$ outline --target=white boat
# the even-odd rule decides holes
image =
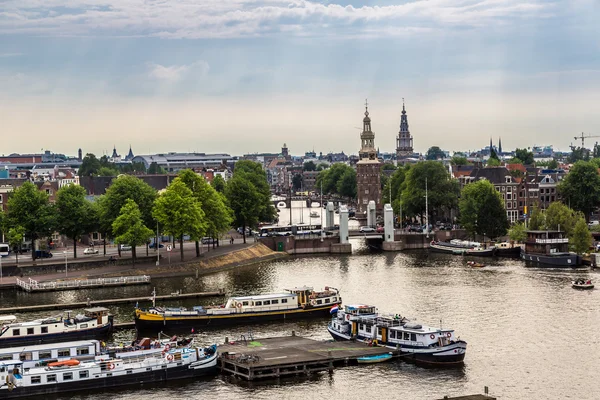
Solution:
[[[66,393],[82,390],[100,390],[105,391],[118,386],[166,381],[195,377],[215,373],[217,361],[216,345],[203,349],[192,348],[171,349],[125,358],[114,358],[106,355],[96,356],[93,360],[83,361],[72,359],[50,363],[44,366],[25,369],[23,361],[17,360],[0,361],[0,398],[5,399],[28,398]]]
[[[591,280],[577,279],[579,280],[572,281],[572,287],[578,289],[593,289],[594,285]]]
[[[386,316],[379,314],[374,306],[360,304],[358,305],[346,305],[343,310],[338,310],[328,325],[328,331],[335,340],[354,340],[375,345],[382,345],[399,351],[405,359],[428,364],[443,364],[447,365],[463,363],[467,346],[466,342],[456,337],[452,329],[435,328],[411,322],[407,319],[398,315],[392,316]]]
[[[311,211],[310,213],[310,217],[313,218],[318,218],[320,217],[319,213],[315,211]]]

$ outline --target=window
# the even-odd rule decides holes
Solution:
[[[506,188],[505,186],[502,186],[501,190],[503,191],[501,192],[505,192]]]
[[[359,330],[364,330],[365,329],[364,324],[359,324]]]
[[[272,304],[279,304],[279,300],[275,299],[276,300],[272,300],[271,303]]]
[[[337,297],[333,297],[332,300],[332,302],[336,302],[337,301]]]
[[[20,336],[20,329],[13,329],[13,336]]]
[[[369,189],[365,189],[365,194],[369,194]]]
[[[512,195],[511,193],[507,193],[506,195],[506,199],[508,200],[512,200]]]
[[[242,302],[243,306],[248,306],[249,304],[249,302],[248,301],[244,301]]]
[[[366,325],[365,328],[365,332],[366,332],[370,333],[371,331],[371,327],[370,325]]]
[[[79,347],[81,348],[77,348],[77,355],[86,355],[90,354],[89,349],[88,347]]]
[[[254,304],[256,306],[261,306],[262,304],[262,302],[260,301],[255,301]]]
[[[14,357],[10,354],[2,354],[4,355],[0,355],[0,361],[12,360],[13,358]],[[0,370],[0,372],[3,372],[3,370]]]
[[[33,335],[34,333],[34,328],[27,328],[27,335]]]
[[[316,301],[316,304],[322,304],[322,299],[321,301],[320,299]]]
[[[396,334],[396,333],[395,331],[391,331],[390,334],[390,338],[393,338],[391,339],[395,338]]]
[[[52,358],[52,356],[51,351],[40,351],[39,354],[38,358],[41,360],[46,359]]]
[[[511,204],[513,203],[509,202],[507,204],[507,209],[511,209]]]
[[[66,381],[73,380],[73,373],[71,372],[67,372],[69,373],[64,373],[63,376],[63,381]]]
[[[24,352],[20,353],[20,360],[23,361],[29,361],[33,359],[32,354],[32,352]]]
[[[80,328],[87,328],[88,326],[88,324],[82,324],[81,323]]]
[[[404,332],[404,340],[410,340],[410,334],[408,332]]]
[[[0,194],[0,204],[4,203],[3,202],[3,196],[4,195]]]
[[[48,327],[41,327],[41,333],[43,334],[48,333]]]
[[[65,357],[70,356],[70,349],[66,348],[66,349],[63,348],[58,350],[58,357]]]
[[[41,376],[32,376],[31,379],[31,384],[40,384],[41,382]]]
[[[287,299],[283,299],[282,298],[281,303],[286,303],[289,301]]]
[[[56,376],[56,374],[49,374],[51,375],[47,375],[46,380],[49,383],[55,382],[57,381]]]
[[[383,333],[382,328],[378,328],[378,335],[381,336],[382,336],[382,331]]]
[[[263,305],[270,305],[271,304],[270,300],[265,300],[267,301],[263,301]]]
[[[46,194],[51,195],[52,195],[52,191],[53,190],[49,189],[44,190],[46,191]]]
[[[416,341],[416,335],[415,333],[411,333],[411,341]]]
[[[127,374],[131,374],[134,372],[131,370],[127,370],[126,372]]]
[[[146,371],[152,371],[152,368],[146,368]]]

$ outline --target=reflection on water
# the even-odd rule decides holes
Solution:
[[[238,269],[200,278],[169,278],[152,280],[159,294],[170,293],[182,288],[187,292],[224,288],[228,294],[239,295],[277,291],[294,286],[307,284],[320,288],[328,285],[340,288],[345,303],[370,303],[378,306],[381,312],[399,313],[427,324],[454,328],[459,336],[469,343],[464,368],[448,370],[427,369],[403,362],[342,368],[307,378],[254,383],[232,383],[228,377],[186,383],[175,382],[152,389],[129,389],[100,394],[84,394],[64,398],[93,399],[217,399],[342,398],[346,399],[383,398],[432,399],[450,395],[481,393],[486,385],[501,399],[595,399],[600,397],[600,384],[596,378],[600,355],[600,290],[576,291],[569,286],[574,277],[595,277],[595,271],[549,270],[526,268],[519,260],[490,260],[487,268],[475,269],[466,266],[467,258],[417,252],[371,254],[363,249],[350,256],[297,257]],[[302,336],[329,340],[325,319],[204,330],[194,334],[199,343],[222,342],[226,336],[235,341],[242,336],[262,337],[288,335],[293,331]],[[9,292],[0,293],[3,306],[61,302],[85,301],[88,296],[95,299],[140,296],[149,296],[152,287],[140,286],[69,292],[29,294]],[[110,307],[119,321],[132,320],[133,305]],[[224,298],[207,298],[173,303],[190,307],[197,304],[218,304]],[[126,331],[117,333],[115,341],[130,342],[135,332]]]

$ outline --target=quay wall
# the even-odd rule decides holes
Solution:
[[[284,236],[280,237],[270,237],[260,238],[260,242],[272,250],[279,252],[284,252],[291,255],[302,254],[334,253],[338,254],[351,252],[351,245],[347,244],[347,245],[340,246],[339,237],[330,237],[298,238],[291,236]]]

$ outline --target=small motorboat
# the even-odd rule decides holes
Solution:
[[[594,288],[594,284],[590,280],[578,279],[579,280],[572,281],[572,287],[578,289],[592,289]]]
[[[385,354],[374,355],[359,357],[357,359],[358,363],[361,364],[378,363],[388,361],[392,359],[392,355],[391,353],[387,353]]]
[[[485,267],[485,264],[472,261],[468,261],[467,263],[470,267],[477,268],[481,268]]]

